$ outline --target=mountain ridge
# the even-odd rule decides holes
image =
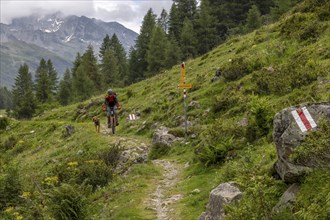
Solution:
[[[49,59],[57,56],[70,63],[73,61],[77,53],[82,53],[87,49],[88,45],[92,45],[96,54],[103,41],[104,37],[108,34],[110,37],[115,33],[127,52],[135,44],[135,40],[138,34],[117,22],[105,22],[101,20],[84,16],[79,17],[74,15],[66,16],[60,13],[54,14],[46,15],[41,17],[36,15],[13,19],[12,24],[6,24],[0,23],[0,44],[5,47],[8,47],[8,43],[23,42],[36,45],[41,48],[48,50],[53,55],[42,58]],[[13,80],[17,74],[19,66],[14,62],[4,63],[13,59],[12,57],[20,51],[11,51],[9,47],[4,54],[2,51],[0,76],[1,76],[0,84],[11,87],[14,82]],[[64,67],[55,65],[55,69],[57,70],[60,77],[63,75],[65,69],[71,67],[71,64]],[[19,55],[20,59],[20,63],[29,62],[29,58]],[[39,61],[35,59],[30,70],[33,72],[36,71],[34,67]],[[29,53],[32,57],[38,54],[31,51]],[[31,48],[28,45],[25,49]]]

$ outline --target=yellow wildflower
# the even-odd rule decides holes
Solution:
[[[98,160],[87,160],[89,161],[85,161],[85,163],[98,163],[100,161]]]
[[[10,213],[15,209],[13,207],[9,207],[4,210],[4,211],[8,213]]]
[[[27,199],[31,196],[31,193],[29,192],[23,192],[21,196],[22,198]]]
[[[18,215],[17,217],[16,215],[16,220],[22,220],[23,218],[23,216],[22,215]]]
[[[45,184],[50,185],[54,185],[58,183],[59,181],[58,176],[53,176],[51,177],[46,177],[44,181]]]
[[[75,161],[74,162],[70,162],[69,161],[68,166],[77,166],[78,164],[79,163]]]

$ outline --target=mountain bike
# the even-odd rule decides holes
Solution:
[[[114,107],[110,107],[110,116],[108,116],[108,128],[111,128],[112,129],[112,133],[115,134],[116,124],[116,117],[114,109]]]

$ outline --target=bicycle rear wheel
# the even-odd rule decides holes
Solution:
[[[112,122],[111,120],[112,127],[111,125],[112,129],[112,133],[115,134],[116,122],[115,117],[112,117]]]

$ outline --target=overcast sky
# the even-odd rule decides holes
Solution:
[[[87,17],[100,19],[104,21],[116,21],[128,28],[138,33],[142,24],[143,18],[149,8],[152,8],[154,13],[158,16],[163,8],[169,13],[172,4],[172,0],[110,0],[106,1],[92,0],[0,0],[0,14],[1,16],[0,23],[10,24],[12,19],[17,17],[28,16],[35,13],[44,14],[54,13],[60,11],[67,15],[87,16]]]

